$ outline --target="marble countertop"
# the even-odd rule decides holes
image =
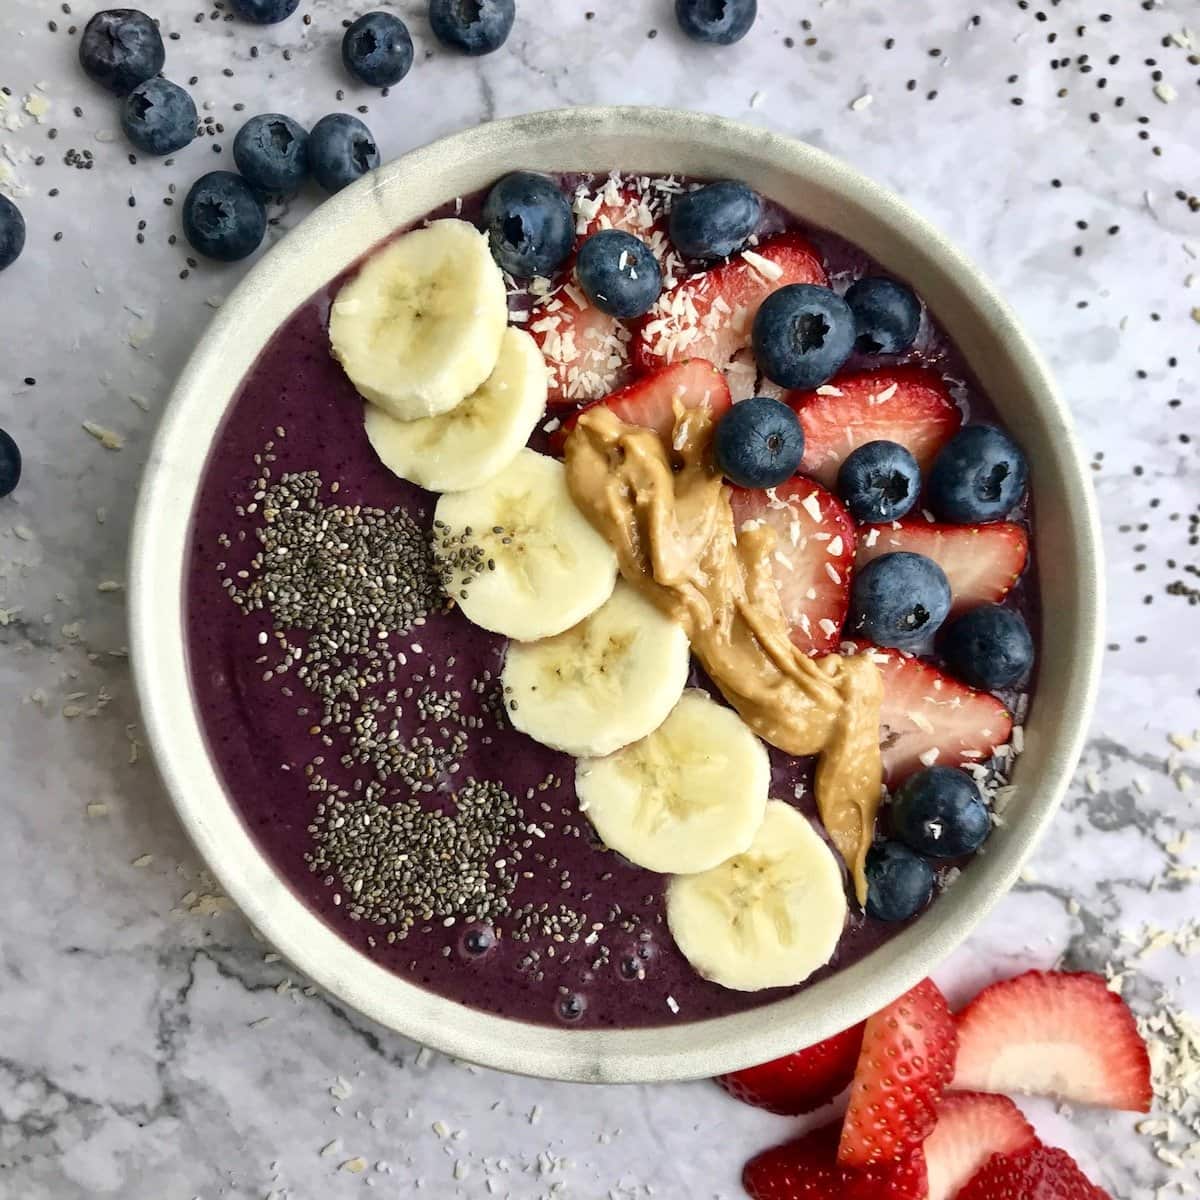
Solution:
[[[1076,784],[1022,883],[937,976],[954,998],[1029,965],[1129,969],[1124,992],[1143,1016],[1200,996],[1197,928],[1200,843],[1187,846],[1200,774],[1200,611],[1182,591],[1196,584],[1197,368],[1200,339],[1200,213],[1186,201],[1200,174],[1200,94],[1186,0],[1150,3],[1061,0],[978,3],[763,0],[753,35],[724,52],[685,43],[664,0],[518,0],[519,22],[508,47],[483,61],[455,57],[434,45],[419,0],[395,2],[418,42],[417,66],[389,98],[350,85],[336,51],[349,0],[301,0],[304,17],[262,30],[223,20],[208,0],[145,0],[169,34],[167,72],[192,88],[216,132],[165,163],[129,164],[112,103],[77,70],[69,7],[44,0],[6,0],[0,8],[0,179],[28,216],[28,249],[0,281],[0,420],[25,450],[24,482],[0,507],[0,764],[0,1195],[29,1200],[345,1197],[371,1186],[381,1195],[489,1196],[538,1197],[736,1197],[743,1159],[788,1134],[791,1123],[735,1104],[708,1083],[619,1089],[547,1084],[459,1065],[362,1020],[278,961],[214,890],[174,818],[144,749],[126,660],[122,581],[135,484],[171,382],[213,309],[246,267],[187,266],[172,193],[203,171],[228,164],[239,111],[281,110],[309,123],[327,111],[362,105],[387,157],[494,116],[585,102],[655,103],[720,112],[789,133],[841,156],[900,193],[944,228],[996,279],[1051,358],[1093,460],[1109,558],[1109,647],[1099,708]],[[1034,1100],[1026,1106],[1045,1139],[1066,1146],[1115,1197],[1150,1198],[1171,1179],[1195,1189],[1197,1158],[1174,1169],[1130,1116],[1062,1111]],[[314,203],[307,195],[279,214],[278,237]],[[86,423],[116,432],[117,450],[88,435]],[[66,165],[71,149],[93,156],[88,170]]]

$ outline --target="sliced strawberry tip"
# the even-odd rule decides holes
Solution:
[[[1109,989],[1103,976],[1091,973],[1032,971],[987,987],[957,1016],[960,1048],[953,1088],[983,1091],[1045,1095],[1078,1104],[1147,1113],[1154,1097],[1147,1047],[1125,1002]]]
[[[563,406],[596,399],[624,385],[632,373],[629,361],[630,331],[622,322],[592,306],[580,289],[569,281],[538,304],[531,312],[526,327],[538,343],[549,370],[549,404]]]
[[[811,392],[789,392],[787,399],[797,413],[807,439],[801,471],[834,488],[839,468],[846,457],[861,445],[878,440],[895,442],[910,450],[925,475],[937,454],[962,425],[962,415],[939,375],[920,367],[891,367],[845,374]],[[634,353],[640,352],[640,339]]]
[[[972,1178],[994,1153],[1016,1153],[1037,1143],[1035,1131],[1014,1103],[1004,1096],[970,1092],[946,1093],[938,1108],[936,1125],[924,1144],[928,1175],[928,1200],[952,1200],[967,1181]]]
[[[1016,1153],[999,1153],[992,1155],[959,1192],[957,1200],[1111,1200],[1108,1193],[1091,1182],[1066,1151],[1036,1143]]]
[[[829,653],[839,645],[848,608],[855,548],[855,525],[838,499],[810,480],[797,476],[776,488],[767,490],[733,488],[731,497],[735,522],[739,530],[751,522],[763,522],[775,532],[773,571],[794,645],[809,654]]]

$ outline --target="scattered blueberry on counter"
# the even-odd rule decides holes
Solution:
[[[8,197],[0,194],[0,272],[10,266],[20,255],[25,245],[26,233],[25,221],[19,209]]]
[[[345,32],[342,42],[342,59],[347,70],[365,83],[377,87],[391,87],[405,78],[413,64],[414,50],[410,33],[404,22],[393,14],[381,11],[374,11],[365,14],[353,22]]]
[[[131,91],[124,101],[121,114],[122,128],[132,144],[145,153],[164,157],[192,143],[196,135],[198,115],[194,101],[186,90],[164,78],[156,77],[139,85]]]
[[[721,419],[714,434],[713,453],[716,466],[731,482],[745,488],[767,488],[777,486],[795,474],[804,455],[805,443],[804,433],[794,412],[789,406],[771,397],[751,397],[732,406]]]
[[[236,261],[252,253],[260,244],[265,234],[267,221],[265,209],[259,197],[241,176],[227,171],[215,171],[202,176],[192,187],[185,198],[182,215],[185,235],[192,246],[205,256],[223,261]]]
[[[318,184],[328,192],[336,193],[380,165],[380,156],[377,144],[367,126],[359,119],[348,114],[336,113],[321,118],[309,133],[308,158],[311,171]]]
[[[969,611],[948,625],[942,634],[940,647],[947,664],[956,675],[972,686],[990,691],[1014,686],[1023,680],[1032,668],[1035,652],[1033,640],[1026,623],[1016,611],[997,605],[985,605]]]
[[[233,149],[234,159],[240,173],[251,186],[268,195],[288,195],[299,189],[309,174],[308,147],[309,133],[297,122],[284,114],[264,113],[250,118],[237,133]]]
[[[895,442],[879,440],[867,443],[853,451],[842,464],[837,479],[837,492],[854,519],[861,524],[876,524],[895,521],[905,516],[916,504],[920,491],[920,472],[918,463],[909,450]]]
[[[963,429],[942,449],[931,470],[928,482],[928,498],[930,506],[939,519],[957,523],[981,523],[1004,519],[1025,493],[1028,473],[1025,457],[1012,438],[998,428],[986,425],[973,425]]]
[[[934,882],[934,873],[929,863],[922,857],[898,842],[881,842],[872,847],[867,856],[865,869],[868,885],[867,914],[880,921],[895,922],[906,920],[921,911],[931,900]]]
[[[576,265],[576,274],[580,286],[596,308],[617,318],[630,319],[642,316],[656,303],[662,291],[662,274],[659,264],[648,244],[629,233],[614,228],[597,232],[585,240],[579,250]]]
[[[987,838],[991,828],[990,815],[977,785],[968,773],[958,768],[935,765],[920,771],[908,778],[895,793],[888,810],[893,835],[912,850],[935,859],[959,858],[977,851]]]
[[[854,575],[851,594],[851,612],[848,628],[853,636],[861,636],[880,646],[911,650],[924,643],[945,621],[951,607],[951,591],[945,574],[939,565],[926,556],[899,550],[873,559]]]
[[[698,41],[720,45],[730,45],[740,40],[747,34],[754,23],[757,15],[757,0],[676,0],[675,9],[677,20],[684,33]]]
[[[740,251],[757,229],[762,218],[763,204],[758,194],[744,184],[736,181],[719,181],[680,196],[672,207],[669,220],[669,236],[674,246],[685,257],[707,259],[728,257]]]
[[[236,13],[244,19],[257,24],[273,24],[283,21],[295,12],[300,0],[229,0]]]
[[[515,0],[429,0],[429,18],[432,29],[439,41],[472,56],[486,55],[500,48],[508,38],[515,20]]]
[[[83,70],[94,82],[119,96],[124,96],[139,84],[156,76],[163,68],[165,61],[165,48],[157,25],[147,14],[135,9],[113,9],[96,12],[88,21],[79,44],[79,60]]]
[[[910,287],[891,279],[878,277],[864,277],[850,286],[844,297],[854,315],[856,324],[856,347],[861,353],[895,355],[907,350],[913,343],[919,330],[922,310],[920,301]]]
[[[0,498],[7,496],[13,492],[18,485],[21,475],[22,461],[20,451],[15,441],[7,431],[0,429]]]
[[[515,277],[550,276],[567,258],[573,250],[575,238],[575,221],[570,204],[553,179],[535,172],[520,171],[504,176],[489,192],[483,207],[483,223],[489,237],[493,255],[500,267]]]
[[[829,288],[808,284],[792,284],[773,292],[760,306],[753,325],[753,347],[760,369],[773,382],[786,388],[811,390],[825,384],[844,364],[854,348],[855,326],[853,314],[845,301]]]

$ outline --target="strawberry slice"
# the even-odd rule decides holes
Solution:
[[[570,415],[552,441],[554,448],[559,450],[584,411],[602,406],[611,410],[625,423],[655,430],[665,440],[670,441],[674,433],[676,401],[686,409],[707,407],[716,421],[732,406],[732,400],[725,378],[709,363],[700,359],[692,359],[657,370]]]
[[[856,569],[876,557],[898,551],[906,551],[925,555],[941,566],[950,584],[953,600],[951,615],[985,604],[998,603],[1007,595],[1024,569],[1028,558],[1029,542],[1027,531],[1019,524],[1002,522],[992,524],[959,526],[927,522],[922,518],[909,518],[891,525],[872,526],[859,535],[856,556]]]
[[[795,283],[827,284],[827,277],[817,251],[806,239],[792,232],[775,236],[717,268],[689,277],[665,293],[637,327],[633,349],[634,363],[644,371],[687,357],[702,356],[723,371],[738,352],[750,345],[753,321],[764,298],[780,288]]]
[[[936,1124],[938,1104],[947,1085],[954,1076],[957,1041],[955,1025],[944,996],[932,981],[927,979],[867,1020],[837,1155],[840,1164],[860,1168],[895,1161],[923,1141]]]
[[[568,282],[537,304],[530,313],[526,327],[538,343],[550,372],[549,404],[563,406],[596,399],[624,385],[632,374],[629,361],[630,329],[620,321],[594,307],[575,284]]]
[[[1089,1180],[1066,1151],[1036,1144],[1018,1153],[993,1155],[959,1193],[957,1200],[1111,1200],[1108,1194]]]
[[[924,765],[962,766],[986,761],[1011,738],[1013,722],[1010,714],[996,697],[971,688],[917,658],[910,657],[897,650],[872,647],[871,653],[882,674],[884,692],[880,716],[883,763],[888,786],[893,788]]]
[[[666,277],[674,278],[683,273],[683,264],[669,240],[665,194],[633,183],[622,183],[610,177],[597,191],[580,190],[575,196],[576,232],[580,241],[602,230],[615,229],[632,234],[646,242],[662,266]]]
[[[717,1077],[716,1082],[732,1096],[748,1104],[782,1115],[799,1115],[811,1112],[827,1103],[843,1091],[851,1082],[861,1047],[864,1026],[859,1024],[822,1042],[765,1064]]]
[[[834,1123],[761,1153],[744,1166],[742,1184],[752,1200],[923,1200],[926,1193],[926,1169],[920,1146],[908,1151],[894,1162],[861,1169],[848,1168],[837,1161],[839,1125]]]
[[[961,427],[962,416],[941,379],[930,370],[914,367],[891,367],[842,375],[812,392],[790,392],[787,398],[799,417],[807,442],[800,470],[833,489],[840,465],[853,450],[876,439],[895,442],[909,449],[925,474],[939,451]]]
[[[794,645],[810,654],[830,652],[838,646],[848,607],[855,546],[855,526],[838,499],[808,479],[796,477],[772,490],[732,488],[733,514],[738,530],[751,521],[761,521],[772,527],[776,535],[774,573]]]
[[[985,988],[957,1017],[960,1047],[953,1088],[1053,1096],[1070,1102],[1138,1112],[1149,1112],[1153,1095],[1148,1051],[1126,1002],[1108,989],[1105,979],[1097,974],[1032,971]]]
[[[1037,1144],[1035,1132],[1016,1105],[1005,1096],[968,1092],[944,1095],[938,1110],[936,1127],[923,1144],[928,1173],[928,1200],[952,1200],[994,1153],[1012,1154]]]

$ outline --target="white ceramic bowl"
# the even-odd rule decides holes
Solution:
[[[132,543],[130,617],[135,677],[157,762],[181,820],[215,877],[252,922],[302,973],[365,1014],[423,1043],[476,1063],[540,1076],[593,1081],[651,1081],[704,1076],[749,1065],[822,1039],[875,1011],[925,976],[958,945],[1010,886],[1069,783],[1092,708],[1100,654],[1101,591],[1098,522],[1067,412],[1032,344],[987,281],[944,237],[888,192],[822,152],[772,133],[708,116],[660,109],[592,108],[530,115],[475,128],[408,154],[331,199],[262,259],[219,311],[184,370],[159,429],[142,484]],[[238,386],[266,342],[299,303],[390,233],[457,195],[472,193],[515,167],[559,171],[621,170],[741,179],[806,219],[846,237],[916,287],[967,359],[1006,423],[1017,433],[1031,461],[1044,625],[1037,691],[1013,780],[1019,790],[985,855],[918,922],[866,958],[799,995],[744,1014],[662,1028],[596,1031],[535,1026],[474,1011],[413,986],[370,961],[329,929],[278,877],[244,828],[209,759],[189,683],[182,597],[190,516],[205,461]]]

